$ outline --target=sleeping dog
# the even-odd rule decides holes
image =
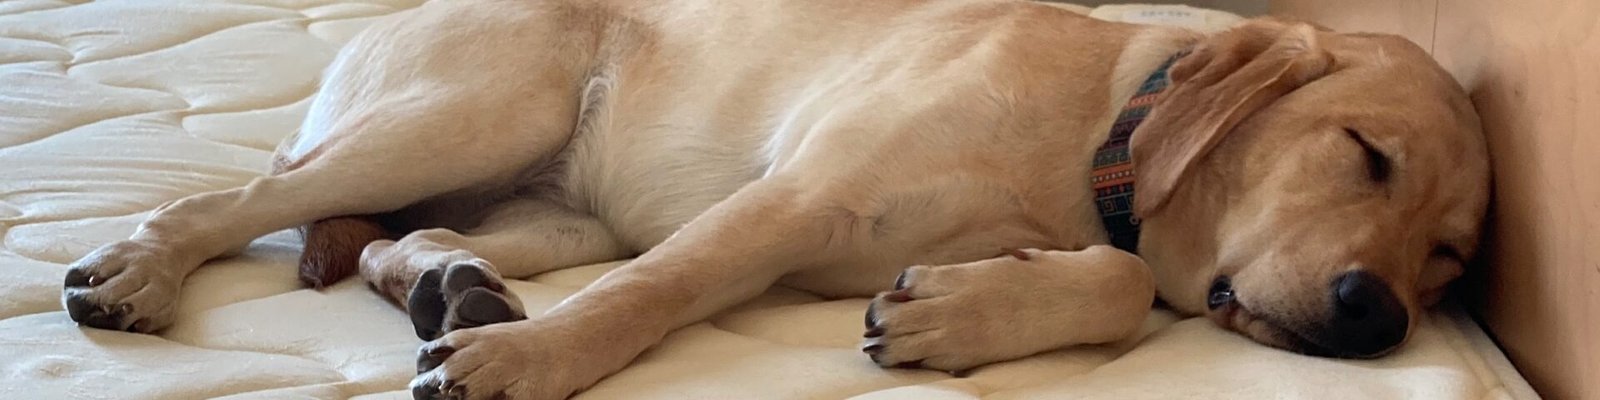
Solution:
[[[317,287],[356,273],[406,310],[423,340],[413,392],[418,398],[562,399],[621,369],[670,332],[782,284],[828,297],[873,296],[863,348],[878,365],[960,370],[1067,346],[1119,340],[1136,332],[1157,296],[1172,307],[1271,346],[1326,357],[1377,357],[1403,344],[1421,314],[1473,254],[1487,201],[1488,166],[1480,125],[1463,91],[1422,49],[1396,36],[1333,33],[1306,24],[1255,18],[1218,34],[1098,21],[1046,4],[1007,0],[625,1],[438,1],[378,23],[352,40],[333,62],[300,130],[280,146],[272,173],[242,187],[188,197],[161,206],[130,239],[105,245],[74,264],[65,280],[64,303],[73,319],[92,327],[148,332],[170,325],[183,278],[205,261],[232,253],[268,232],[302,226],[306,242],[301,278]],[[501,279],[636,256],[550,310],[528,315]]]

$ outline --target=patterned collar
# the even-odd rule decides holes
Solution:
[[[1153,72],[1141,85],[1138,90],[1119,114],[1113,125],[1108,139],[1095,153],[1091,175],[1091,182],[1099,214],[1113,246],[1131,253],[1137,253],[1140,229],[1140,220],[1133,212],[1133,202],[1135,179],[1129,144],[1133,132],[1147,116],[1161,93],[1168,87],[1169,81],[1167,72],[1176,60],[1189,53],[1185,51],[1171,57]]]

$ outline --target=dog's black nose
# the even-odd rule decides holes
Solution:
[[[1325,343],[1344,356],[1355,357],[1368,357],[1380,355],[1401,343],[1406,336],[1409,322],[1408,311],[1385,281],[1372,273],[1358,270],[1339,275],[1333,282],[1334,315],[1330,322],[1330,331]]]

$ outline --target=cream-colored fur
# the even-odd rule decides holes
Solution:
[[[1216,35],[1093,20],[1064,9],[1025,2],[977,0],[893,1],[436,1],[370,28],[340,52],[299,133],[281,147],[282,170],[241,188],[192,196],[164,206],[129,239],[100,249],[74,265],[64,297],[76,320],[95,326],[148,332],[168,325],[182,279],[197,266],[266,233],[336,216],[380,215],[421,228],[397,241],[377,240],[362,255],[362,275],[400,303],[430,281],[456,313],[469,292],[518,304],[497,279],[639,255],[551,310],[522,320],[453,330],[424,345],[415,387],[419,397],[554,399],[567,396],[620,369],[669,332],[780,284],[829,296],[873,296],[875,324],[864,346],[877,363],[959,370],[1070,345],[1120,340],[1139,328],[1157,291],[1182,312],[1203,313],[1206,284],[1220,273],[1239,274],[1239,308],[1215,311],[1218,322],[1270,344],[1293,348],[1278,337],[1299,327],[1229,325],[1251,311],[1314,315],[1325,305],[1328,274],[1352,267],[1351,254],[1383,255],[1359,260],[1385,272],[1410,307],[1449,278],[1418,283],[1428,261],[1450,263],[1469,254],[1483,206],[1482,144],[1439,144],[1477,129],[1454,85],[1432,76],[1437,68],[1399,43],[1367,41],[1271,20]],[[1159,177],[1141,211],[1150,231],[1141,245],[1145,259],[1106,246],[1088,185],[1089,159],[1140,82],[1169,56],[1196,45],[1201,50],[1174,69],[1175,92],[1201,95],[1163,98],[1150,128],[1136,132],[1135,155],[1174,154],[1140,161],[1139,176]],[[1286,213],[1342,207],[1373,198],[1363,211],[1393,219],[1408,211],[1445,223],[1407,217],[1406,240],[1362,253],[1342,250],[1344,238],[1317,234],[1311,243],[1336,243],[1319,254],[1282,258],[1294,246],[1270,239],[1304,233],[1306,220]],[[1396,187],[1384,198],[1358,186],[1360,151],[1346,150],[1328,119],[1394,118],[1361,110],[1371,88],[1428,77],[1408,84],[1418,98],[1390,99],[1386,106],[1427,111],[1370,126],[1396,154]],[[1366,57],[1356,48],[1392,48],[1388,61],[1402,66],[1369,69],[1365,81],[1313,90],[1314,82]],[[1349,231],[1365,232],[1398,226],[1372,217],[1328,214]],[[1439,259],[1426,251],[1442,239],[1460,252]],[[1322,119],[1309,117],[1318,103],[1350,112]],[[1246,269],[1255,256],[1276,261]],[[1439,174],[1450,162],[1465,174]]]

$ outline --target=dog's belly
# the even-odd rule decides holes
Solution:
[[[656,246],[699,215],[766,174],[772,163],[760,150],[769,138],[752,129],[746,134],[708,134],[696,129],[663,127],[671,124],[648,124],[654,128],[631,131],[589,132],[575,139],[566,165],[565,188],[574,204],[587,206],[625,243],[640,253]],[[879,230],[874,238],[857,241],[857,246],[832,250],[828,264],[800,266],[801,270],[782,279],[779,284],[832,298],[867,296],[889,289],[903,268],[913,265],[938,265],[973,261],[995,256],[1003,248],[1062,248],[1061,244],[1026,224],[1015,211],[993,205],[1007,203],[1010,194],[993,190],[981,183],[949,182],[931,187],[904,191],[885,186],[881,191],[891,197],[873,203],[890,204],[912,204],[916,206],[888,206],[869,211]]]
[[[782,129],[760,125],[759,118],[748,118],[750,125],[691,123],[678,116],[693,114],[679,109],[676,113],[579,133],[564,156],[561,181],[570,205],[598,216],[622,242],[640,253],[660,244],[682,227],[745,186],[773,172],[775,160],[793,156],[785,152],[764,152],[783,137],[769,133]],[[952,179],[921,187],[887,183],[868,192],[882,194],[866,212],[878,229],[874,237],[852,248],[836,249],[827,265],[803,265],[803,270],[783,279],[780,284],[830,297],[864,296],[888,289],[897,274],[909,265],[936,265],[971,261],[995,256],[1003,247],[1060,247],[1052,239],[1029,227],[1015,210],[992,205],[1012,203],[1011,193],[995,189],[990,182]],[[855,169],[823,165],[810,168],[803,173],[830,176],[884,173],[880,168]]]
[[[680,20],[657,21],[656,29],[637,29],[627,41],[653,44],[650,52],[620,54],[605,62],[611,69],[590,79],[586,93],[586,119],[563,156],[561,185],[571,204],[602,219],[622,242],[640,252],[660,244],[685,224],[753,181],[765,176],[774,162],[793,149],[772,148],[801,134],[788,134],[781,128],[783,116],[816,111],[818,106],[801,104],[795,100],[819,80],[817,71],[849,64],[852,60],[835,54],[843,49],[773,51],[770,41],[792,35],[790,24],[752,25],[743,19],[747,4],[714,0],[666,0],[694,11],[713,3],[729,15],[718,15],[719,24],[679,26]],[[748,39],[730,43],[729,37]]]
[[[683,226],[745,185],[759,178],[763,167],[756,157],[755,144],[750,140],[738,140],[738,135],[709,135],[702,133],[703,126],[651,123],[581,133],[573,142],[564,162],[563,190],[574,207],[592,213],[606,224],[618,239],[636,251],[642,252],[661,243]]]

